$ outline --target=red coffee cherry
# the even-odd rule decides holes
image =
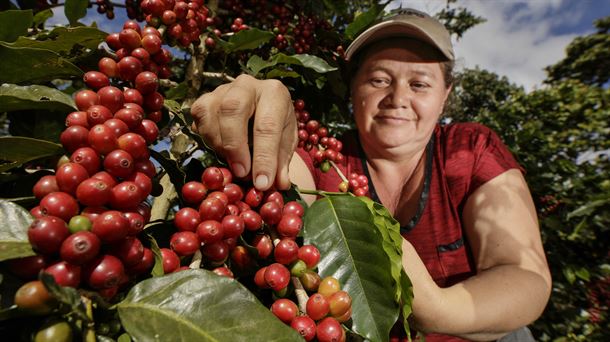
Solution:
[[[150,64],[150,55],[148,51],[143,48],[140,47],[133,50],[130,55],[138,59],[142,62],[143,66],[146,66],[149,62]]]
[[[202,221],[207,220],[212,220],[221,221],[223,216],[226,209],[226,206],[220,199],[212,197],[208,197],[203,201],[199,207],[199,213],[201,217]]]
[[[119,38],[119,33],[112,33],[107,36],[106,35],[105,41],[111,49],[115,50],[115,51],[123,47],[122,46],[122,45]]]
[[[189,231],[194,232],[197,230],[197,226],[201,223],[199,212],[192,208],[187,207],[179,209],[176,213],[174,217],[174,226],[180,231]]]
[[[220,191],[213,191],[207,195],[207,198],[216,198],[220,200],[223,204],[225,207],[229,205],[229,201],[228,196],[224,193]]]
[[[226,194],[230,203],[233,204],[241,200],[244,196],[242,189],[240,186],[234,183],[228,183],[223,186],[222,192]]]
[[[294,318],[291,323],[290,326],[298,332],[306,341],[310,341],[314,339],[316,335],[316,326],[315,321],[308,316],[304,315],[305,316],[299,316]]]
[[[96,92],[86,89],[88,90],[82,90],[78,91],[75,95],[75,103],[79,111],[86,111],[90,106],[100,104],[98,95]]]
[[[252,208],[256,208],[262,203],[263,197],[263,192],[253,187],[248,190],[248,191],[245,196],[244,202],[250,206]]]
[[[77,288],[80,283],[81,279],[81,270],[80,266],[74,265],[69,263],[65,261],[60,261],[47,267],[43,272],[52,275],[56,283],[61,286]]]
[[[117,183],[116,179],[106,171],[99,171],[92,175],[91,178],[104,181],[110,188],[114,187]]]
[[[141,232],[142,232],[146,223],[146,221],[144,217],[140,214],[136,212],[125,212],[124,211],[123,216],[129,220],[128,236],[133,236],[137,235]]]
[[[198,236],[200,241],[205,244],[209,244],[217,242],[223,239],[224,234],[223,227],[221,223],[215,220],[205,220],[198,224],[196,228],[196,232]]]
[[[79,208],[77,201],[70,195],[64,192],[59,191],[51,193],[42,198],[39,205],[43,214],[47,216],[55,216],[67,222],[71,219],[70,218],[78,214]]]
[[[142,47],[148,51],[151,55],[154,55],[161,51],[162,43],[162,41],[160,37],[154,34],[148,34],[142,37],[141,43]],[[165,64],[167,63],[163,63],[161,64]]]
[[[129,221],[124,217],[120,211],[111,210],[105,212],[95,219],[92,224],[92,231],[103,243],[110,244],[118,242],[124,239],[127,235],[129,227]]]
[[[249,230],[250,231],[255,231],[259,230],[262,226],[262,219],[260,215],[255,211],[251,210],[246,210],[240,213],[240,215],[244,222],[245,229]]]
[[[129,128],[126,123],[121,120],[114,118],[112,118],[105,121],[104,125],[109,127],[110,128],[111,128],[114,133],[115,137],[119,137],[124,134],[129,132]]]
[[[138,134],[134,133],[127,133],[120,136],[117,141],[119,149],[126,151],[128,153],[136,160],[145,158],[148,159],[149,155],[148,148],[146,142],[142,136]]]
[[[143,256],[140,262],[128,268],[128,273],[137,275],[145,273],[150,271],[153,267],[155,262],[155,258],[153,253],[150,249],[145,247],[144,249]]]
[[[123,181],[115,186],[112,190],[112,195],[110,201],[111,206],[116,209],[123,210],[132,208],[136,205],[144,200],[147,194],[144,194],[140,188],[137,184],[131,181]],[[147,216],[140,213],[146,218]]]
[[[68,237],[70,233],[66,224],[64,221],[57,217],[51,216],[44,216],[33,221],[27,230],[28,239],[34,250],[43,254],[52,254],[58,252],[63,241]]]
[[[271,312],[283,322],[286,324],[290,324],[295,319],[299,312],[297,305],[289,299],[284,298],[280,298],[274,302],[271,306]]]
[[[326,342],[345,341],[345,333],[342,328],[339,322],[335,319],[331,317],[325,318],[317,324],[316,335],[319,342]]]
[[[264,289],[269,288],[264,278],[264,275],[266,271],[267,267],[265,266],[263,267],[262,267],[256,272],[253,280],[254,282],[259,288]]]
[[[281,220],[282,214],[282,209],[276,202],[272,201],[271,202],[267,202],[262,205],[259,212],[264,222],[270,225],[276,225]]]
[[[101,164],[100,158],[98,153],[93,149],[89,147],[83,147],[78,149],[73,152],[70,158],[70,162],[78,163],[85,167],[85,168],[90,175],[98,172]]]
[[[66,128],[60,135],[60,141],[66,151],[72,153],[77,149],[83,147],[89,146],[88,140],[89,130],[82,126],[75,126],[77,125]]]
[[[124,122],[130,129],[134,129],[138,127],[141,123],[143,119],[143,113],[138,110],[131,108],[121,108],[114,114],[114,118],[118,119]]]
[[[101,72],[97,71],[89,71],[83,75],[83,80],[88,87],[96,90],[106,86],[110,85],[110,81],[107,75]]]
[[[141,135],[145,140],[147,144],[151,144],[156,141],[158,137],[159,131],[158,127],[154,121],[146,119],[144,119],[138,127],[134,128],[134,132]],[[150,112],[149,115],[150,117]]]
[[[91,287],[98,290],[111,288],[119,285],[123,278],[126,276],[124,266],[121,261],[117,257],[110,255],[100,255],[90,263],[87,264],[83,269],[83,278],[87,283]]]
[[[268,286],[275,291],[280,291],[287,287],[289,283],[290,279],[290,271],[283,265],[279,263],[274,263],[266,267],[264,274],[264,279]]]
[[[110,174],[115,177],[124,178],[128,177],[133,173],[134,165],[133,166],[134,161],[132,156],[127,152],[120,149],[116,149],[109,153],[104,159],[104,169]]]
[[[33,193],[36,198],[40,199],[52,192],[60,191],[57,184],[55,175],[47,175],[40,178],[36,183],[33,188]]]
[[[135,80],[136,76],[143,71],[143,66],[141,61],[135,57],[130,56],[126,56],[121,58],[117,65],[118,70],[120,78],[126,81],[131,81]]]
[[[163,266],[164,274],[172,273],[173,272],[177,270],[180,266],[180,260],[178,256],[175,252],[170,249],[166,248],[162,248],[160,249],[161,253],[163,262]]]
[[[88,124],[86,111],[74,111],[76,112],[72,112],[67,116],[65,121],[66,127],[75,126],[82,126],[86,128],[90,127]]]
[[[280,236],[285,237],[294,238],[298,235],[301,230],[303,226],[303,222],[300,216],[293,214],[284,214],[279,222],[277,226],[277,231]]]
[[[70,194],[76,194],[76,187],[86,179],[90,177],[87,171],[84,166],[76,163],[66,163],[58,167],[55,173],[55,179],[59,188],[59,190]]]
[[[24,258],[13,259],[6,261],[7,266],[12,273],[16,275],[20,278],[24,280],[31,280],[36,279],[40,271],[47,266],[47,262],[45,257],[41,255],[32,255],[34,256],[22,257]]]
[[[237,268],[240,271],[246,271],[253,267],[253,261],[252,257],[250,253],[246,247],[239,245],[232,249],[230,255],[232,268],[233,267]]]
[[[225,266],[223,266],[215,268],[211,271],[218,275],[230,278],[233,278],[234,276],[232,272],[229,268]]]
[[[106,205],[109,201],[111,196],[111,186],[104,181],[99,179],[90,178],[85,180],[80,184],[78,186],[76,190],[76,197],[79,202],[83,205],[90,206],[102,206]]]
[[[329,312],[329,308],[330,308],[328,300],[324,296],[319,293],[316,293],[310,296],[306,304],[307,315],[316,321],[321,319],[326,316]]]
[[[298,254],[298,258],[306,263],[307,267],[308,268],[312,269],[316,266],[320,259],[320,253],[316,246],[310,245],[304,245],[299,248]]]
[[[155,177],[156,173],[156,169],[153,163],[149,159],[145,159],[143,160],[137,160],[134,165],[134,171],[138,171],[143,173],[147,175],[151,179]]]
[[[135,49],[141,46],[141,39],[140,35],[137,31],[133,29],[128,28],[122,30],[119,34],[119,39],[122,47],[131,50]]]
[[[198,236],[196,233],[189,231],[181,231],[173,234],[170,240],[170,248],[180,256],[189,256],[194,254],[198,249],[199,251],[200,244]]]
[[[274,253],[274,257],[277,262],[286,265],[290,264],[298,259],[298,253],[299,247],[297,243],[292,239],[284,238],[275,246]]]
[[[284,215],[289,214],[294,214],[300,216],[298,217],[303,217],[305,211],[302,205],[296,201],[290,201],[285,204],[283,209],[282,212]]]
[[[128,88],[123,91],[124,96],[125,104],[130,103],[136,104],[140,106],[144,105],[143,104],[143,97],[141,93],[136,89],[130,88]],[[141,111],[143,112],[143,108]]]
[[[151,112],[155,111],[159,111],[163,108],[164,100],[164,96],[159,93],[155,91],[146,95],[144,98],[144,107],[147,111]]]
[[[135,183],[140,189],[143,195],[144,193],[147,197],[147,195],[151,193],[153,186],[152,181],[148,176],[141,172],[133,172],[130,176],[126,177],[125,178],[126,181],[131,181]]]
[[[124,102],[124,98],[123,93],[120,89],[113,86],[107,86],[98,90],[97,94],[99,97],[100,104],[106,107],[113,113],[114,113],[123,107]],[[119,62],[119,72],[121,72],[121,62]],[[139,64],[140,62],[138,60],[132,57],[125,57],[135,59]]]
[[[182,197],[185,202],[190,205],[197,205],[201,203],[207,194],[207,188],[203,183],[195,181],[191,181],[184,184],[181,190]]]
[[[94,259],[100,251],[101,247],[101,243],[99,239],[95,234],[88,231],[79,231],[67,237],[63,242],[60,249],[60,255],[62,260],[74,265],[82,265]]]
[[[104,57],[99,60],[98,65],[98,70],[103,73],[108,77],[117,77],[118,75],[118,69],[116,61],[111,58],[107,57]]]
[[[229,255],[230,248],[228,244],[223,240],[215,242],[206,244],[205,243],[202,249],[202,253],[205,258],[215,264],[220,264],[225,262]]]
[[[135,79],[135,83],[136,89],[140,91],[141,94],[147,94],[152,93],[157,91],[158,86],[159,82],[158,78],[156,74],[148,71],[143,71],[137,75]]]
[[[101,155],[105,155],[117,148],[117,138],[113,129],[107,125],[101,124],[95,124],[91,129],[88,134],[88,143],[95,151]]]
[[[243,232],[245,228],[244,224],[244,220],[239,216],[235,215],[228,215],[224,216],[221,223],[223,228],[223,238],[238,238]]]
[[[273,251],[274,247],[271,238],[267,235],[261,234],[263,235],[256,235],[252,242],[252,246],[253,246],[257,249],[259,258],[266,259]]]
[[[338,318],[343,316],[351,310],[351,306],[352,300],[350,295],[345,291],[338,291],[333,294],[328,298],[329,304],[329,312],[332,317]]]
[[[137,237],[131,236],[127,236],[126,238],[117,242],[113,244],[109,252],[120,259],[125,267],[131,267],[141,262],[144,255],[144,247],[141,242]]]

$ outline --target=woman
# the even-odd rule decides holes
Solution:
[[[550,293],[551,279],[542,246],[534,205],[520,168],[496,134],[483,126],[475,124],[439,125],[439,119],[451,88],[451,70],[454,58],[449,34],[439,22],[425,14],[414,10],[404,11],[371,27],[358,36],[346,51],[346,57],[354,69],[350,85],[353,113],[358,131],[343,138],[346,161],[343,171],[364,173],[369,176],[371,197],[381,202],[401,224],[403,239],[403,265],[414,286],[413,323],[418,330],[424,332],[428,341],[495,340],[507,335],[516,340],[523,338],[510,332],[531,323],[542,313]],[[335,191],[338,181],[332,172],[322,173],[314,169],[311,156],[303,150],[296,150],[296,123],[289,92],[279,81],[262,81],[241,75],[237,80],[201,97],[193,106],[192,111],[199,132],[217,150],[223,153],[237,176],[245,176],[251,168],[255,186],[263,190],[274,184],[279,188],[287,188],[291,180],[300,187]],[[247,143],[248,119],[254,115],[252,164]]]

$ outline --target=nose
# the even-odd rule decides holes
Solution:
[[[409,106],[410,96],[410,89],[407,82],[402,80],[394,81],[391,86],[387,88],[389,92],[384,100],[385,105],[391,108],[406,108]]]

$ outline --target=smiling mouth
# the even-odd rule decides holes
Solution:
[[[397,121],[402,121],[406,122],[413,121],[417,121],[417,118],[413,117],[391,116],[393,115],[382,115],[374,117],[376,120],[380,120]]]

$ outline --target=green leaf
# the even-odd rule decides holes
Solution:
[[[40,25],[44,24],[49,18],[53,17],[53,11],[50,9],[46,9],[36,13],[33,18],[33,26],[37,27]]]
[[[152,235],[148,234],[146,235],[150,243],[150,248],[153,253],[155,257],[155,263],[152,270],[151,269],[151,274],[153,277],[157,277],[165,275],[164,274],[163,265],[163,261],[161,253],[160,248],[156,240]]]
[[[81,295],[75,288],[69,287],[64,287],[57,284],[54,277],[50,274],[46,273],[40,273],[40,279],[53,297],[59,302],[69,307],[72,314],[78,315],[81,320],[89,321],[84,303],[81,299]]]
[[[101,42],[103,42],[107,34],[99,29],[91,27],[80,26],[78,27],[56,27],[51,32],[40,34],[34,39],[27,37],[20,37],[10,46],[17,47],[26,47],[50,50],[58,53],[62,55],[69,55],[76,46],[81,46],[88,49],[95,50]]]
[[[368,11],[361,14],[356,17],[353,22],[348,25],[345,31],[345,34],[348,39],[352,40],[362,31],[370,25],[377,19],[379,15],[384,9],[385,5],[378,5],[378,4],[371,7]]]
[[[322,277],[333,276],[338,279],[342,286],[352,297],[352,330],[373,341],[387,340],[391,328],[398,317],[399,307],[395,297],[396,291],[395,266],[385,250],[389,245],[384,243],[384,236],[376,226],[379,217],[373,214],[362,200],[349,196],[329,196],[314,202],[305,215],[304,242],[317,246],[322,256],[318,265],[319,273]]]
[[[20,86],[13,84],[2,84],[0,87],[0,107],[3,111],[7,112],[19,110],[28,110],[33,109],[48,110],[64,112],[70,112],[76,110],[75,104],[72,98],[68,95],[55,88],[40,85],[24,86]]]
[[[33,221],[33,218],[27,210],[11,202],[1,199],[0,200],[0,261],[30,256],[35,254],[28,240],[27,231],[30,225]]]
[[[33,19],[33,14],[32,10],[8,10],[0,12],[0,41],[9,42],[13,42],[20,36],[26,35],[28,28],[32,25]]]
[[[569,213],[568,212],[567,218],[568,220],[575,217],[586,216],[592,214],[595,210],[597,208],[608,203],[610,203],[610,199],[606,198],[607,199],[594,200],[596,201],[588,202],[583,205]]]
[[[64,12],[69,21],[70,25],[73,26],[78,23],[78,20],[86,16],[87,12],[87,9],[89,2],[88,0],[65,0],[64,7]]]
[[[0,137],[0,172],[2,172],[21,165],[24,163],[34,160],[50,156],[61,155],[64,151],[61,145],[42,140],[23,137],[4,136],[6,137]]]
[[[0,83],[11,83],[42,82],[60,78],[79,77],[84,73],[76,66],[52,51],[43,49],[12,47],[0,42],[0,79]]]
[[[305,54],[286,55],[282,53],[278,53],[270,58],[269,60],[265,61],[260,57],[254,54],[248,61],[246,65],[253,75],[257,75],[258,73],[266,68],[272,67],[278,64],[296,65],[311,69],[319,73],[325,73],[337,70],[337,68],[331,66],[323,59],[313,55]]]
[[[254,49],[267,42],[275,36],[272,32],[266,31],[261,30],[256,28],[251,28],[246,30],[240,31],[234,34],[230,37],[228,41],[218,40],[218,44],[224,49],[226,53],[230,53],[242,50]]]
[[[133,287],[125,299],[117,305],[119,316],[124,328],[135,340],[185,341],[302,341],[299,334],[276,318],[269,309],[262,305],[254,295],[234,279],[219,276],[206,270],[198,269],[178,272],[161,277],[144,280]]]
[[[278,68],[274,68],[265,75],[266,80],[267,79],[278,78],[297,78],[301,76],[300,74],[294,71],[283,69]]]

